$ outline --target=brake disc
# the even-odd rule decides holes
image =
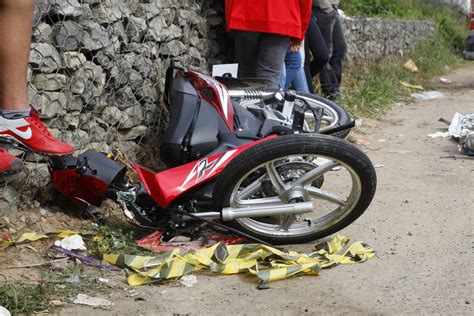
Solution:
[[[299,178],[306,173],[318,167],[317,164],[306,161],[286,161],[288,162],[283,162],[275,167],[276,170],[281,177],[284,183],[289,183]],[[261,186],[261,190],[264,196],[269,197],[278,196],[278,194],[270,180],[267,175],[264,180],[262,180]],[[314,179],[310,184],[314,187],[321,188],[324,182],[324,176]]]

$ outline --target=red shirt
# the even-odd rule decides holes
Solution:
[[[226,0],[226,14],[227,30],[238,30],[280,34],[285,35],[302,40],[308,26],[311,14],[312,0]]]

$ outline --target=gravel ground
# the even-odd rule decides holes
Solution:
[[[168,314],[214,315],[231,314],[344,314],[473,314],[474,290],[473,197],[474,160],[463,156],[458,152],[456,144],[445,138],[429,138],[427,135],[447,128],[437,120],[441,117],[450,120],[456,111],[467,114],[474,113],[474,62],[448,76],[453,84],[439,86],[446,98],[398,106],[377,121],[367,121],[354,137],[370,141],[363,147],[377,167],[379,183],[373,203],[363,216],[341,233],[354,239],[366,242],[378,251],[378,256],[364,264],[338,267],[323,271],[319,277],[298,277],[270,284],[270,290],[258,291],[254,278],[246,276],[221,276],[205,274],[197,274],[198,283],[190,288],[170,284],[137,287],[138,296],[127,296],[120,290],[102,295],[115,303],[109,310],[98,310],[72,305],[60,311],[61,315],[120,315],[135,314],[145,315]],[[309,252],[313,245],[307,244],[287,248]]]

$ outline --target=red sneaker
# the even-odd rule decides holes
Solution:
[[[41,121],[36,111],[32,109],[29,117],[14,119],[7,119],[0,115],[0,136],[6,137],[20,143],[33,151],[40,153],[52,155],[68,155],[74,153],[74,148],[70,145],[62,142],[53,137]]]
[[[19,171],[22,165],[22,164],[21,160],[13,156],[7,152],[2,148],[0,148],[0,174],[1,176],[15,173]]]

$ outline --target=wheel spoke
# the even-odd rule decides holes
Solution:
[[[244,200],[248,198],[260,190],[261,186],[261,183],[265,176],[266,175],[263,175],[242,190],[237,194],[237,199],[240,200]]]
[[[282,179],[279,174],[276,170],[274,164],[273,160],[272,162],[265,163],[266,167],[267,173],[273,186],[279,194],[283,193],[286,189]]]
[[[296,218],[295,215],[289,215],[287,216],[281,216],[280,219],[280,230],[288,231],[291,226],[295,221]]]
[[[302,176],[296,180],[291,183],[290,182],[290,187],[288,191],[294,188],[299,186],[303,186],[311,182],[315,179],[320,177],[325,173],[335,167],[339,166],[340,164],[336,162],[332,161],[328,161],[311,171],[306,173]]]
[[[348,202],[345,198],[341,197],[336,194],[311,186],[305,186],[304,188],[312,197],[320,199],[343,206]]]

